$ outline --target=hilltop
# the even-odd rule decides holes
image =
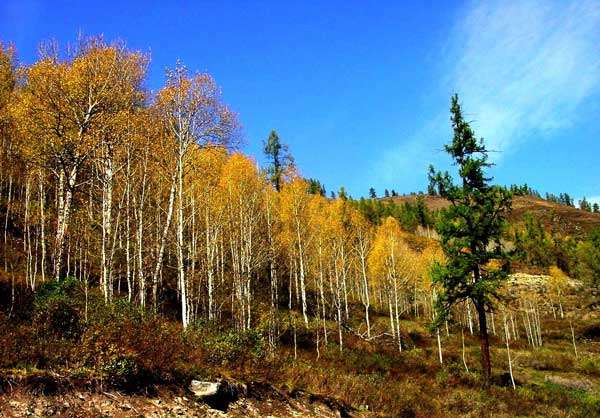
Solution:
[[[512,209],[509,219],[514,225],[522,225],[526,214],[531,215],[541,220],[542,223],[548,232],[555,231],[565,234],[572,235],[579,235],[600,227],[600,213],[594,213],[586,211],[570,206],[559,204],[543,199],[531,196],[515,196],[513,199]],[[411,194],[386,198],[381,199],[385,201],[393,201],[398,204],[406,202],[414,204],[419,196],[422,196],[427,207],[432,211],[438,210],[448,206],[449,202],[441,197],[426,195]]]

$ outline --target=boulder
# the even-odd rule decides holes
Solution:
[[[208,382],[204,381],[192,380],[189,388],[192,393],[198,398],[203,398],[216,395],[218,391],[220,386],[221,386],[221,382]]]
[[[242,397],[246,397],[248,392],[247,387],[245,384],[239,382],[222,380],[215,382],[211,382],[192,380],[190,387],[190,391],[195,395],[197,399],[207,404],[212,408],[223,411],[227,411],[229,404],[236,401]]]

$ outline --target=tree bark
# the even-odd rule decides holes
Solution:
[[[491,364],[489,344],[489,337],[487,327],[487,321],[485,307],[482,300],[474,300],[479,319],[479,330],[481,353],[481,364],[485,387],[489,387],[491,383]]]
[[[54,276],[55,280],[59,280],[62,269],[62,264],[65,251],[66,237],[68,227],[70,218],[70,214],[73,192],[76,183],[77,171],[75,167],[72,167],[67,174],[67,183],[65,186],[65,174],[62,170],[59,179],[59,189],[58,198],[59,200],[57,228],[55,243],[54,272]]]
[[[174,204],[176,187],[176,176],[173,176],[171,187],[169,195],[169,200],[166,220],[160,239],[157,258],[152,278],[152,282],[153,288],[157,286],[160,272],[161,272],[165,247],[167,237],[173,213]],[[145,307],[145,283],[140,283],[140,305]],[[157,302],[155,296],[154,305],[155,312],[157,308]]]
[[[178,206],[177,229],[177,252],[178,274],[179,285],[181,294],[182,324],[184,329],[188,326],[189,319],[188,314],[187,285],[185,275],[185,271],[183,249],[183,230],[184,216],[183,211],[184,207],[183,196],[183,156],[184,152],[183,145],[180,145],[180,150],[178,159],[177,170],[178,192]]]

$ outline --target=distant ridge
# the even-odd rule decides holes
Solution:
[[[542,199],[530,196],[516,196],[513,200],[513,209],[510,216],[511,222],[518,224],[523,222],[525,214],[529,213],[541,220],[548,232],[557,229],[561,234],[574,235],[584,234],[595,228],[600,228],[600,214],[588,212],[583,210],[568,206],[555,203]],[[418,196],[423,196],[427,207],[431,210],[438,210],[448,206],[450,202],[438,196],[420,195],[411,195],[397,196],[381,199],[387,201],[393,201],[397,203],[409,202],[414,203]]]

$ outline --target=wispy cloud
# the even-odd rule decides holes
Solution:
[[[554,131],[576,124],[578,107],[588,98],[600,92],[600,0],[529,0],[510,2],[509,1],[469,2],[458,14],[440,58],[441,64],[443,94],[459,93],[469,118],[473,120],[478,134],[486,139],[490,149],[502,151],[504,155],[518,149],[519,143],[548,135]],[[428,125],[416,132],[413,137],[388,153],[380,171],[384,177],[392,175],[388,167],[399,167],[416,148],[433,149],[440,138],[437,134],[448,127],[437,128]],[[444,102],[441,108],[432,112],[431,123],[448,123],[448,104]],[[409,157],[407,172],[414,169]]]
[[[530,0],[517,2],[498,1],[477,3],[469,6],[455,27],[451,36],[452,43],[447,62],[456,61],[447,85],[460,94],[475,118],[479,133],[488,139],[491,147],[504,151],[524,140],[534,131],[545,133],[573,124],[577,108],[586,98],[600,90],[600,1]]]

